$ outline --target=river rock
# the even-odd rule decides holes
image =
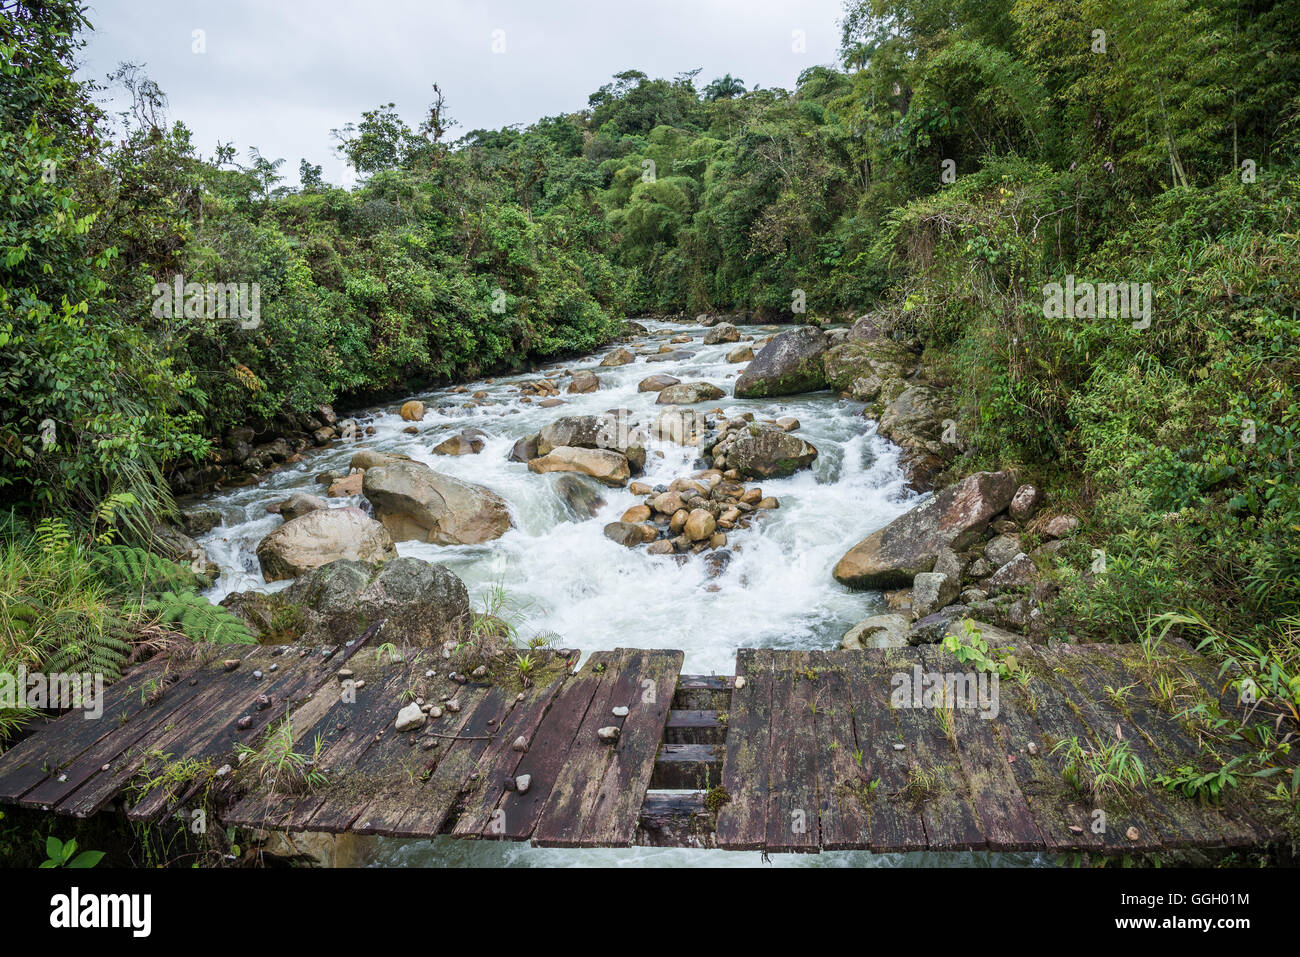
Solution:
[[[638,392],[646,392],[650,391],[657,392],[665,388],[678,384],[681,380],[673,376],[662,374],[656,374],[643,379],[638,385]]]
[[[619,452],[625,456],[632,471],[639,473],[644,467],[646,454],[644,430],[632,427],[626,414],[607,413],[600,415],[566,416],[546,425],[538,436],[536,457],[543,457],[560,447],[601,449]]]
[[[906,646],[909,628],[908,620],[904,616],[896,614],[883,614],[869,617],[860,621],[847,631],[841,640],[840,648],[847,650],[861,650],[875,648],[893,648]]]
[[[485,443],[483,439],[476,436],[471,436],[461,433],[449,437],[432,448],[433,454],[456,456],[472,454],[477,454],[483,450]]]
[[[748,362],[753,359],[754,355],[751,345],[745,344],[731,350],[727,353],[725,358],[728,363],[735,363]]]
[[[364,475],[360,470],[332,481],[326,493],[328,497],[346,497],[361,494]]]
[[[421,647],[442,645],[445,641],[457,640],[469,629],[472,615],[467,589],[459,577],[442,565],[410,557],[399,557],[382,565],[356,598],[356,611],[367,623],[385,619],[387,634],[400,635],[402,644]]]
[[[828,347],[828,340],[822,331],[810,326],[805,326],[776,335],[758,354],[736,381],[735,394],[737,398],[761,398],[815,391],[826,387],[826,379],[822,358]]]
[[[939,550],[946,547],[960,552],[974,543],[984,531],[993,517],[1007,507],[1016,487],[1014,477],[1008,472],[982,472],[971,476],[945,489],[860,542],[841,558],[834,570],[834,577],[843,584],[861,588],[892,588],[910,584],[916,575],[933,569]]]
[[[776,426],[763,423],[750,423],[733,435],[725,445],[721,444],[714,449],[715,459],[719,452],[724,454],[727,468],[734,469],[744,478],[774,478],[788,476],[802,469],[810,467],[818,455],[818,450],[805,440]]]
[[[1006,533],[995,537],[986,544],[983,552],[984,556],[994,568],[1000,568],[1012,560],[1023,551],[1021,535],[1014,533]]]
[[[408,421],[419,421],[423,419],[426,413],[426,409],[424,403],[417,400],[410,400],[402,405],[399,413],[402,419]]]
[[[1018,588],[1031,585],[1040,577],[1037,565],[1029,556],[1021,553],[1004,564],[985,581],[983,587],[994,594],[1009,588]]]
[[[739,341],[740,335],[739,331],[734,324],[724,322],[711,327],[702,340],[704,345],[711,345],[723,343],[733,343]]]
[[[567,510],[573,518],[580,521],[595,517],[606,503],[599,491],[599,487],[584,477],[570,472],[557,474],[555,482],[555,491],[565,504]]]
[[[641,544],[643,540],[640,527],[636,524],[623,521],[618,521],[605,524],[603,531],[605,536],[619,544],[629,548]]]
[[[698,381],[681,383],[669,386],[660,391],[656,404],[665,405],[691,405],[723,398],[726,393],[721,389],[707,382]]]
[[[635,362],[635,355],[628,349],[624,347],[618,347],[607,354],[601,362],[600,365],[604,367],[614,367],[629,364]]]
[[[681,408],[677,406],[669,406],[662,411],[651,426],[651,433],[656,437],[683,445],[695,444],[707,425],[707,420],[704,414],[694,410]]]
[[[952,603],[960,594],[960,580],[939,572],[924,572],[915,576],[912,589],[913,613],[922,618]]]
[[[422,463],[404,462],[366,469],[362,492],[373,506],[377,517],[397,541],[422,541],[443,545],[478,544],[498,538],[513,526],[507,504],[502,498],[489,490],[437,472]]]
[[[584,370],[574,374],[567,388],[567,392],[573,394],[584,394],[597,391],[600,385],[600,380],[594,373]]]
[[[683,529],[684,534],[692,541],[700,541],[711,538],[716,527],[716,520],[710,512],[701,508],[697,508],[690,511]]]
[[[221,512],[214,507],[198,505],[191,505],[179,508],[181,523],[186,533],[190,536],[197,536],[202,535],[221,524],[223,520]]]
[[[311,511],[330,508],[329,503],[319,496],[298,492],[274,506],[276,512],[288,521],[306,514]]]
[[[626,486],[631,474],[628,458],[621,453],[605,449],[595,449],[561,446],[553,449],[548,453],[528,462],[530,471],[542,474],[559,471],[576,472],[590,476],[609,486]]]
[[[526,463],[533,458],[538,457],[538,445],[541,435],[531,435],[520,439],[515,442],[508,457],[508,461]]]
[[[340,559],[350,559],[365,562],[380,562],[396,557],[396,551],[389,531],[357,507],[350,506],[337,509],[318,509],[291,520],[275,529],[258,544],[256,552],[264,577],[268,582],[293,578],[310,570]]]
[[[363,470],[375,467],[393,465],[412,461],[409,456],[397,453],[387,453],[369,449],[361,449],[354,454],[350,464],[350,469]]]

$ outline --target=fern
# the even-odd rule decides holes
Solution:
[[[146,599],[141,610],[157,617],[157,621],[174,626],[192,640],[226,644],[253,644],[257,642],[241,620],[220,606],[214,605],[201,596],[193,592],[166,591],[154,598]]]
[[[165,592],[193,591],[199,587],[200,578],[185,567],[141,548],[121,545],[99,547],[91,556],[91,562],[101,580],[116,592],[134,595],[160,595]]]

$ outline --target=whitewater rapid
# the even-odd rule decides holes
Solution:
[[[601,368],[605,351],[527,374],[466,383],[466,392],[438,390],[412,395],[429,409],[415,436],[405,433],[397,402],[353,415],[360,428],[373,427],[375,435],[314,452],[255,485],[214,493],[204,502],[222,512],[222,524],[198,540],[222,573],[207,597],[214,601],[241,589],[275,590],[289,583],[266,584],[254,553],[258,541],[283,521],[265,509],[296,491],[325,494],[314,478],[324,470],[345,471],[359,447],[403,453],[440,471],[489,488],[508,501],[516,527],[497,540],[476,546],[442,546],[413,542],[397,543],[399,554],[443,563],[463,579],[477,608],[500,586],[505,591],[521,639],[547,634],[558,645],[579,648],[586,654],[619,646],[682,649],[687,673],[733,674],[736,650],[742,647],[833,649],[853,623],[885,610],[879,592],[851,592],[835,582],[830,570],[848,548],[916,503],[900,467],[898,448],[876,434],[875,423],[862,415],[863,406],[826,392],[761,400],[737,400],[730,395],[743,364],[724,359],[737,344],[702,345],[707,328],[641,319],[650,335],[625,344],[639,355],[633,364]],[[797,433],[820,450],[813,468],[788,478],[755,483],[781,503],[747,529],[728,533],[735,557],[718,577],[710,579],[703,554],[680,563],[608,540],[602,528],[641,500],[625,489],[604,489],[605,504],[594,517],[575,521],[554,488],[559,476],[532,474],[525,464],[507,461],[513,443],[559,417],[631,409],[633,422],[647,427],[658,413],[656,392],[637,392],[638,383],[652,373],[711,382],[728,396],[696,407],[764,418],[795,416],[802,425]],[[390,865],[572,865],[661,866],[757,864],[760,855],[649,848],[573,851],[473,842],[366,839],[355,863]],[[522,403],[512,387],[557,368],[573,372],[589,368],[601,379],[598,392],[561,396],[566,404],[551,409]],[[987,864],[1006,855],[881,855],[839,853],[772,859],[786,865]],[[655,485],[698,471],[697,450],[651,438],[643,482]],[[466,427],[486,432],[486,446],[476,455],[440,456],[430,449]],[[673,347],[693,353],[685,358],[652,362],[639,353],[685,334],[692,340]],[[766,337],[771,329],[742,325],[741,339]],[[329,500],[332,506],[367,504],[359,497]],[[485,404],[466,409],[472,393],[486,392]]]

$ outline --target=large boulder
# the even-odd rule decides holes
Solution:
[[[566,416],[545,426],[538,435],[536,453],[533,458],[546,456],[556,448],[565,447],[612,450],[624,454],[633,472],[640,472],[644,467],[646,455],[644,431],[632,427],[627,416],[608,413],[600,415]]]
[[[597,391],[600,386],[600,380],[595,374],[587,370],[583,370],[574,374],[566,391],[572,394],[583,394]]]
[[[362,449],[355,453],[350,463],[350,468],[364,470],[374,467],[390,465],[412,461],[409,456],[398,453],[387,453],[369,449]]]
[[[374,507],[375,514],[396,541],[421,541],[444,545],[477,544],[496,539],[512,527],[508,506],[502,498],[489,490],[437,472],[422,463],[400,462],[395,464],[370,468],[365,471],[362,492]]]
[[[941,549],[963,550],[975,543],[985,530],[992,518],[1008,506],[1016,488],[1015,477],[1009,472],[982,472],[968,477],[940,492],[861,541],[842,557],[834,570],[834,578],[843,584],[861,588],[893,588],[911,584],[916,575],[932,570]]]
[[[560,446],[553,449],[548,453],[532,460],[528,464],[531,471],[542,474],[553,472],[575,472],[587,475],[607,485],[615,487],[627,485],[631,472],[627,457],[618,452],[610,450]]]
[[[822,359],[829,345],[826,335],[820,330],[810,326],[805,326],[776,335],[757,355],[736,380],[735,391],[736,398],[757,398],[795,394],[823,389],[827,385]]]
[[[397,553],[389,531],[359,508],[350,506],[342,508],[314,510],[291,520],[272,531],[258,544],[256,552],[264,577],[268,582],[294,578],[308,571],[341,559],[375,563],[395,558]]]
[[[907,388],[906,379],[916,371],[918,361],[915,353],[904,344],[889,339],[855,340],[850,337],[849,341],[829,348],[822,359],[827,385],[856,400],[867,402],[889,402]]]
[[[440,645],[445,641],[459,639],[468,631],[471,613],[467,590],[459,578],[443,566],[408,557],[391,559],[380,566],[351,560],[337,560],[306,572],[285,590],[276,593],[246,592],[230,594],[220,603],[244,622],[263,643],[338,643],[354,639],[375,622],[386,621],[384,633],[401,645]]]
[[[713,326],[705,335],[703,339],[703,345],[709,345],[724,343],[731,343],[739,341],[740,335],[735,325],[723,322]]]
[[[777,426],[764,423],[750,423],[729,437],[724,443],[714,447],[715,466],[719,455],[724,456],[724,467],[737,470],[744,478],[776,478],[790,475],[802,469],[810,467],[818,455],[818,450],[805,440]]]
[[[707,382],[696,381],[676,384],[662,389],[656,402],[662,405],[691,405],[722,398],[726,395],[723,390]]]

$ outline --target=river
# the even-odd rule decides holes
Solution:
[[[875,423],[862,416],[863,406],[825,392],[762,400],[735,400],[729,394],[742,366],[724,358],[737,344],[702,345],[706,328],[641,319],[650,334],[626,345],[637,353],[657,348],[673,336],[691,335],[691,341],[674,347],[692,354],[671,360],[599,367],[606,352],[560,364],[566,370],[590,369],[601,378],[599,391],[562,397],[566,404],[549,409],[519,402],[513,386],[540,373],[467,383],[466,394],[437,390],[415,396],[429,408],[416,436],[406,433],[395,403],[353,415],[361,429],[372,425],[375,435],[318,451],[258,484],[213,494],[206,502],[222,511],[223,522],[199,541],[223,572],[208,596],[215,602],[233,591],[287,587],[264,583],[254,551],[259,540],[283,521],[265,510],[295,490],[323,494],[313,477],[327,469],[345,471],[357,447],[403,453],[449,475],[487,487],[509,501],[516,527],[490,544],[446,547],[414,542],[398,542],[399,554],[443,563],[464,580],[477,607],[503,589],[522,640],[539,634],[587,653],[619,646],[682,649],[685,673],[731,674],[738,647],[833,648],[853,623],[884,610],[879,593],[850,592],[832,580],[831,567],[851,545],[914,505],[893,444],[875,434]],[[657,414],[657,393],[636,391],[639,381],[655,373],[713,383],[729,396],[697,407],[765,418],[795,416],[802,425],[797,433],[820,451],[813,468],[784,479],[761,482],[763,493],[779,498],[780,508],[765,513],[750,529],[730,532],[734,560],[714,579],[699,556],[683,564],[608,540],[602,528],[641,500],[625,489],[605,490],[605,504],[594,518],[575,521],[554,489],[558,475],[537,475],[507,457],[514,442],[562,416],[630,409],[634,423],[648,426]],[[579,851],[474,842],[366,839],[363,863],[395,865],[609,865],[672,866],[758,864],[759,854],[643,848]],[[780,865],[1032,864],[1034,855],[825,853],[771,858]],[[696,450],[651,438],[643,481],[653,486],[696,471]],[[487,433],[486,445],[478,455],[440,456],[430,451],[442,439],[470,426]],[[773,327],[741,326],[741,337],[763,338]],[[483,405],[466,408],[470,393],[487,392]],[[330,504],[365,504],[359,496]]]

